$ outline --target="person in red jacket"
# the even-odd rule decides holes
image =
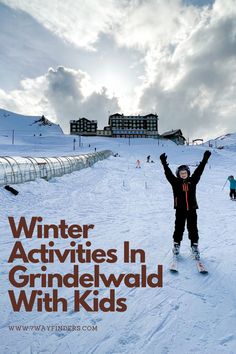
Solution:
[[[172,187],[174,199],[174,208],[176,209],[175,220],[175,228],[173,236],[174,241],[173,254],[178,255],[185,227],[185,223],[187,222],[188,235],[191,242],[191,248],[194,255],[199,257],[200,255],[198,247],[198,242],[199,238],[197,224],[197,212],[198,206],[196,198],[196,187],[200,179],[211,153],[208,149],[204,154],[203,158],[191,176],[190,173],[190,168],[186,165],[182,165],[177,168],[176,172],[176,176],[173,174],[167,163],[167,156],[164,152],[160,157],[161,162],[164,168],[165,175]]]

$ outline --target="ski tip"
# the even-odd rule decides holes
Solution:
[[[178,270],[173,268],[169,268],[169,271],[172,273],[178,273]]]
[[[202,270],[200,271],[199,272],[199,273],[207,275],[205,274],[208,274],[208,271],[206,270]]]
[[[199,272],[199,273],[204,274],[208,274],[208,272],[203,263],[199,261],[198,260],[196,264]]]

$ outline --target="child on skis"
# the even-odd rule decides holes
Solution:
[[[179,166],[176,171],[176,176],[173,174],[167,163],[167,155],[164,153],[159,156],[167,179],[172,186],[174,199],[174,208],[176,209],[175,222],[175,228],[173,236],[174,243],[173,250],[173,255],[178,255],[185,227],[187,221],[187,225],[192,252],[196,258],[200,257],[198,246],[198,242],[199,238],[197,224],[197,215],[196,210],[198,207],[196,197],[196,188],[211,153],[210,151],[205,151],[203,158],[191,176],[189,167],[186,165]]]
[[[232,175],[228,177],[228,179],[230,183],[230,191],[229,195],[232,200],[236,199],[236,180],[235,180],[233,175]]]

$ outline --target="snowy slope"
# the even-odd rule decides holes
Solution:
[[[211,140],[203,145],[209,145],[209,143],[212,144],[213,147],[222,148],[231,150],[236,151],[236,133],[229,133],[216,138],[216,139]]]
[[[105,353],[210,354],[234,354],[236,346],[236,294],[235,225],[236,203],[230,201],[228,195],[228,186],[222,191],[222,187],[229,174],[236,174],[234,151],[211,149],[212,154],[198,187],[200,247],[203,259],[209,271],[208,276],[203,276],[198,273],[189,252],[189,241],[185,233],[182,248],[182,258],[180,262],[178,275],[171,274],[168,270],[171,254],[174,214],[171,188],[164,176],[159,160],[159,155],[163,152],[167,153],[170,166],[174,170],[179,164],[188,163],[193,171],[197,163],[201,160],[205,147],[197,146],[182,147],[166,141],[159,143],[151,139],[133,139],[129,147],[127,139],[83,138],[83,147],[76,146],[76,153],[107,148],[119,153],[120,157],[111,157],[90,168],[49,181],[39,180],[17,186],[20,193],[16,198],[0,188],[2,206],[0,216],[0,255],[2,284],[1,289],[0,352],[4,354],[51,353],[67,354],[72,353]],[[155,272],[157,264],[164,264],[164,281],[163,288],[130,289],[123,286],[118,289],[118,296],[127,297],[128,310],[123,313],[91,313],[85,312],[49,313],[45,312],[17,313],[12,312],[7,293],[9,287],[8,272],[11,267],[6,263],[14,241],[10,236],[7,218],[11,214],[17,218],[24,214],[28,217],[42,215],[45,222],[56,223],[63,218],[69,223],[95,223],[95,229],[92,234],[92,248],[117,248],[121,253],[124,241],[130,241],[133,248],[143,248],[146,252],[146,261],[151,272]],[[54,146],[55,141],[49,140],[32,144],[18,146],[4,146],[5,152],[9,149],[11,154],[45,155],[50,146],[50,155],[58,154],[58,148],[66,154],[71,154],[71,137],[57,139],[58,146]],[[17,324],[40,325],[97,325],[98,331],[71,332],[43,331],[32,330],[27,332],[10,332],[8,326]],[[138,266],[118,262],[113,265],[102,264],[103,273],[137,271]],[[71,264],[67,262],[62,267],[56,263],[50,267],[50,271],[58,271],[58,267],[64,273],[71,271]],[[23,241],[26,248],[38,247],[41,242],[35,238]],[[68,248],[68,240],[59,239],[55,244],[61,249]],[[31,272],[40,271],[41,264],[27,265]],[[71,300],[71,289],[64,288],[62,294]],[[150,154],[155,163],[146,164],[146,156]],[[92,265],[84,264],[82,270],[91,272]],[[135,162],[139,157],[142,169],[135,169]],[[107,289],[101,287],[100,291],[103,296],[108,293]]]
[[[15,137],[24,136],[32,136],[37,135],[38,137],[41,133],[42,136],[55,135],[59,135],[63,134],[62,130],[59,125],[53,123],[46,119],[44,119],[40,116],[27,116],[19,114],[14,113],[6,110],[0,109],[0,136],[6,138],[12,135],[12,131],[14,130]]]

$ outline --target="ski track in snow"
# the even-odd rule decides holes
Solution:
[[[232,166],[235,161],[235,153],[224,151],[214,151],[198,186],[198,200],[200,208],[198,212],[201,257],[210,272],[205,276],[198,273],[194,260],[190,257],[189,244],[186,231],[181,249],[182,256],[179,262],[179,274],[171,274],[168,270],[171,254],[174,214],[171,188],[164,176],[159,160],[159,155],[165,150],[173,172],[180,163],[194,164],[201,159],[205,148],[197,147],[178,147],[170,143],[158,146],[155,140],[135,143],[129,147],[126,141],[110,142],[109,148],[120,153],[121,157],[100,161],[92,167],[47,182],[42,179],[16,186],[20,193],[17,198],[8,194],[4,189],[0,190],[2,205],[0,224],[1,240],[0,260],[2,281],[1,294],[1,318],[0,329],[1,337],[0,352],[16,354],[41,353],[47,354],[88,353],[155,353],[166,354],[183,353],[192,354],[205,353],[234,354],[236,346],[236,296],[235,223],[236,205],[228,199],[228,186],[221,190],[227,176],[233,173]],[[92,248],[118,248],[119,261],[112,265],[102,263],[101,268],[104,273],[134,272],[139,269],[139,265],[123,264],[121,255],[124,241],[130,241],[130,247],[145,249],[147,262],[149,272],[155,272],[157,264],[164,264],[163,288],[130,289],[123,286],[117,289],[117,297],[127,297],[128,310],[123,313],[88,313],[84,311],[75,313],[72,309],[66,313],[27,312],[13,313],[6,290],[9,288],[8,273],[12,265],[6,263],[14,243],[7,222],[8,215],[32,217],[40,214],[46,223],[55,223],[64,218],[68,224],[73,223],[85,224],[94,222],[95,228],[91,234]],[[53,324],[98,325],[98,332],[10,332],[7,327],[12,324],[47,325]],[[26,249],[36,247],[41,243],[34,237],[32,240],[23,240]],[[71,305],[73,300],[70,289],[63,288],[60,294],[68,298]],[[55,243],[60,249],[68,248],[69,242],[59,238]],[[40,265],[28,264],[29,269],[33,272],[40,271]],[[145,157],[150,154],[156,163],[152,164],[145,163]],[[71,271],[71,264],[65,263],[62,267],[65,273]],[[135,162],[137,158],[141,159],[141,169],[135,169]],[[85,264],[82,271],[91,271],[93,265]],[[50,271],[58,271],[58,264],[50,265]],[[100,288],[100,295],[107,295],[107,289]],[[103,146],[108,147],[106,139]]]

